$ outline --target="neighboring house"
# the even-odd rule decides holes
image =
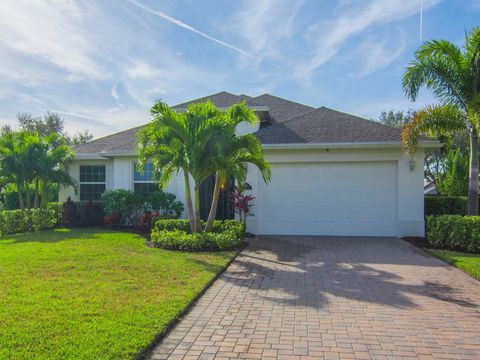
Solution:
[[[239,127],[239,133],[254,132],[262,142],[266,157],[272,164],[271,182],[266,185],[256,169],[250,169],[247,180],[256,199],[252,217],[248,219],[248,230],[257,234],[338,235],[369,236],[422,236],[424,232],[424,202],[423,179],[424,149],[439,146],[439,142],[421,139],[413,159],[406,156],[400,140],[400,130],[324,107],[315,108],[267,94],[255,97],[222,92],[192,101],[199,102],[209,99],[220,108],[226,108],[240,101],[246,101],[247,105],[256,111],[261,121],[259,127],[254,129],[247,125]],[[142,194],[155,190],[151,167],[147,167],[142,175],[135,170],[135,137],[141,126],[76,146],[77,157],[70,169],[72,176],[78,180],[79,188],[76,193],[73,188],[61,189],[60,201],[70,196],[75,200],[98,199],[105,189],[126,188]],[[185,191],[182,176],[173,178],[166,191],[176,194],[177,198],[184,201]],[[190,102],[172,107],[179,111],[183,111]]]

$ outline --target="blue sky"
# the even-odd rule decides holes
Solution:
[[[265,0],[209,1],[95,0],[6,0],[0,2],[0,124],[16,124],[15,115],[25,111],[39,116],[48,110],[61,113],[70,132],[87,129],[97,137],[148,122],[148,111],[154,99],[161,98],[173,104],[223,90],[255,96],[266,92],[314,106],[326,106],[370,118],[377,118],[381,110],[417,108],[429,103],[433,100],[425,91],[413,105],[403,95],[401,84],[402,73],[420,42],[420,33],[423,39],[444,38],[459,44],[463,42],[465,30],[480,25],[480,0],[423,0],[423,27],[420,31],[421,0]]]

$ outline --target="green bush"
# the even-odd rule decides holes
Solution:
[[[480,216],[440,215],[442,216],[431,216],[427,217],[426,234],[428,245],[434,248],[456,250],[474,253],[480,253]]]
[[[120,221],[122,225],[130,226],[135,225],[142,212],[141,209],[143,201],[142,197],[132,191],[124,189],[115,189],[113,190],[107,190],[102,194],[101,199],[102,206],[105,214],[109,214],[116,213],[120,215]]]
[[[44,208],[36,209],[14,210],[8,210],[0,211],[0,235],[5,235],[30,231],[36,231],[51,228],[59,224],[59,218],[60,208],[58,203],[53,203]]]
[[[153,213],[154,212],[159,212],[162,218],[179,218],[182,214],[184,210],[183,202],[177,201],[174,194],[166,193],[162,191],[157,191],[142,197],[130,190],[120,189],[114,190],[109,190],[103,193],[101,200],[103,208],[105,214],[111,214],[115,213],[120,215],[120,225],[129,226],[133,226],[137,225],[145,212]]]
[[[151,235],[151,240],[154,246],[170,250],[199,251],[228,250],[238,247],[244,238],[245,228],[244,224],[235,220],[215,221],[214,224],[213,232],[203,233],[190,233],[189,220],[181,220],[161,219],[156,221],[154,228]]]
[[[150,212],[154,212],[159,211],[163,217],[168,216],[175,218],[179,218],[182,214],[184,210],[184,206],[182,202],[176,200],[176,196],[173,194],[161,191],[157,191],[151,193],[146,196],[144,206],[144,210]]]
[[[426,195],[425,198],[425,216],[448,215],[467,215],[467,197],[463,196],[450,196],[430,195]]]

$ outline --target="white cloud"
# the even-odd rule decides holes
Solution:
[[[0,55],[16,53],[29,57],[33,60],[47,62],[65,70],[74,77],[85,77],[95,79],[102,79],[108,77],[107,73],[93,58],[93,53],[98,50],[89,40],[85,31],[81,12],[74,0],[41,1],[24,0],[0,1],[0,12],[2,19],[0,23]],[[4,68],[3,73],[9,73]]]
[[[230,22],[231,31],[237,34],[248,42],[251,51],[257,59],[276,59],[283,53],[282,45],[284,40],[288,40],[293,34],[295,27],[294,21],[298,11],[303,3],[303,0],[244,0]]]
[[[111,91],[111,95],[114,99],[118,101],[119,100],[119,96],[117,90],[117,85],[116,83],[113,87],[112,85]]]
[[[373,25],[382,24],[386,24],[398,21],[420,12],[420,4],[418,0],[372,0],[359,2],[362,6],[356,6],[351,2],[344,3],[337,10],[338,15],[333,20],[317,25],[311,27],[309,33],[309,38],[314,39],[317,45],[310,60],[296,68],[296,76],[303,79],[308,79],[311,73],[332,59],[350,38],[360,33]],[[425,10],[439,2],[441,0],[424,0],[423,8]]]
[[[143,59],[135,59],[125,63],[122,72],[126,75],[123,80],[127,93],[141,106],[146,107],[150,107],[155,99],[160,98],[170,101],[174,101],[188,99],[188,96],[204,91],[210,91],[212,88],[219,89],[226,75],[218,73],[212,73],[201,69],[185,62],[182,57],[175,54],[166,49],[159,50],[164,55],[158,59],[154,65]]]
[[[131,3],[142,9],[163,19],[175,25],[197,34],[203,37],[220,45],[235,51],[241,54],[250,56],[250,54],[242,49],[235,46],[212,36],[195,28],[191,25],[187,24],[180,20],[172,17],[160,11],[154,10],[134,0],[130,0],[130,4]]]
[[[375,38],[370,38],[362,42],[359,47],[357,52],[361,67],[357,75],[360,76],[365,76],[385,68],[395,61],[403,52],[406,46],[406,38],[402,35],[398,35],[394,39],[387,37],[382,40]]]

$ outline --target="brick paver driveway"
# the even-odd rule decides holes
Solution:
[[[218,358],[278,359],[409,358],[445,358],[480,359],[480,283],[461,272],[401,240],[386,238],[345,238],[283,237],[275,236],[252,240],[250,245],[232,264],[166,338],[153,350],[152,359],[203,359]]]

